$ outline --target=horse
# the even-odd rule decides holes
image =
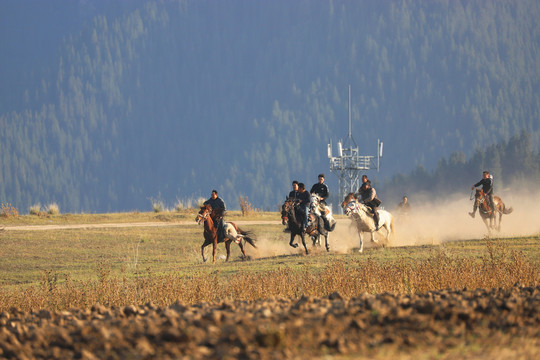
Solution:
[[[305,234],[312,237],[323,235],[325,239],[325,246],[327,251],[329,251],[328,232],[325,228],[324,221],[321,217],[314,214],[309,214],[312,220],[311,225],[307,227],[304,233],[303,226],[299,206],[298,201],[292,198],[288,198],[282,206],[282,221],[283,225],[288,223],[290,232],[290,240],[289,245],[294,248],[298,248],[298,244],[294,243],[294,239],[298,234],[300,237],[306,254],[309,254],[305,240]]]
[[[387,232],[384,246],[389,242],[391,234],[395,234],[394,219],[390,212],[383,210],[377,210],[379,215],[379,229],[376,229],[375,222],[372,216],[370,209],[362,203],[357,202],[354,193],[349,193],[345,198],[342,205],[345,211],[346,215],[350,217],[355,224],[357,229],[360,242],[359,252],[363,253],[363,243],[362,232],[371,232],[371,242],[379,242],[375,237],[375,233],[379,231],[380,229],[385,228]]]
[[[477,206],[481,217],[488,231],[488,235],[491,235],[491,229],[495,229],[500,232],[501,226],[502,215],[512,213],[513,207],[507,208],[504,203],[499,196],[493,196],[493,200],[495,209],[495,215],[493,212],[487,201],[487,197],[482,189],[476,189],[475,200],[475,206]],[[497,222],[496,213],[499,213],[498,226]],[[487,220],[489,217],[489,226]]]
[[[206,262],[205,251],[205,247],[211,244],[213,245],[213,263],[215,263],[216,248],[218,243],[218,229],[215,224],[217,219],[223,217],[224,209],[216,209],[212,210],[211,206],[207,204],[202,206],[195,220],[199,225],[204,221],[204,238],[205,240],[201,247],[201,250],[203,261]],[[248,243],[256,249],[255,241],[250,232],[240,229],[237,225],[232,222],[224,222],[225,238],[219,242],[224,242],[227,252],[226,261],[228,261],[230,256],[230,245],[232,241],[236,242],[240,248],[244,259],[247,258],[242,240]]]
[[[333,216],[331,208],[322,202],[322,197],[317,194],[311,194],[311,204],[310,209],[312,213],[322,218],[324,223],[324,227],[328,232],[332,232],[335,228],[337,222],[336,221]],[[316,244],[320,246],[320,237],[317,233],[313,240],[314,245]]]

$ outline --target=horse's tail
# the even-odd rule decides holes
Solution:
[[[513,212],[513,208],[512,207],[508,208],[505,207],[503,210],[503,214],[509,214]]]
[[[330,232],[334,231],[335,228],[337,223],[335,220],[334,222],[330,224],[330,222],[328,222],[329,226],[325,226],[325,229]]]
[[[391,219],[390,220],[390,225],[391,233],[394,237],[395,240],[396,234],[395,225],[394,216],[390,214]]]
[[[238,229],[238,233],[240,233],[245,241],[255,248],[257,248],[255,244],[255,242],[256,240],[251,231],[245,231],[239,228]]]

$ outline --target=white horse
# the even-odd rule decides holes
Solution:
[[[326,228],[327,231],[333,231],[336,225],[336,221],[333,215],[331,208],[323,203],[321,203],[322,198],[316,194],[311,194],[311,212],[317,214],[315,215],[321,216],[327,221]]]
[[[346,206],[344,201],[344,207],[346,215],[350,217],[357,227],[360,243],[359,253],[363,253],[363,243],[362,232],[367,232],[371,233],[371,240],[374,242],[378,242],[375,237],[375,233],[384,227],[387,231],[386,238],[386,244],[389,244],[390,234],[395,234],[394,221],[393,216],[388,211],[382,210],[378,210],[379,218],[379,229],[376,229],[373,217],[369,215],[371,211],[365,205],[358,202],[353,198],[346,197]]]

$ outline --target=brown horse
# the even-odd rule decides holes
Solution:
[[[218,229],[216,225],[217,221],[223,217],[224,213],[223,209],[212,209],[210,205],[204,205],[201,208],[195,220],[199,224],[204,221],[204,238],[205,240],[201,247],[201,250],[203,261],[206,262],[205,251],[205,247],[211,244],[213,245],[213,263],[215,263],[215,258],[218,241]],[[225,234],[225,238],[218,242],[224,242],[227,252],[226,261],[228,261],[230,256],[230,245],[232,241],[235,241],[240,247],[244,259],[247,258],[242,240],[244,240],[256,249],[255,241],[250,232],[240,229],[237,225],[232,222],[224,222]]]
[[[487,229],[489,236],[491,233],[491,229],[495,229],[500,232],[501,226],[502,214],[508,214],[512,213],[513,207],[507,208],[499,196],[493,196],[494,207],[495,215],[492,210],[488,203],[487,198],[482,189],[476,189],[475,200],[475,206],[478,206],[479,213]],[[497,220],[495,216],[498,212],[499,216],[498,225],[497,224]],[[490,219],[489,226],[487,219]]]
[[[329,251],[328,232],[325,227],[323,218],[311,213],[307,216],[311,216],[311,225],[306,228],[305,232],[303,231],[302,220],[298,202],[294,199],[290,198],[285,201],[282,207],[281,215],[283,225],[288,223],[290,232],[290,240],[289,245],[294,248],[298,247],[298,244],[294,243],[294,238],[299,235],[307,255],[309,253],[306,245],[305,238],[306,234],[312,238],[314,246],[319,235],[324,236],[326,250]]]

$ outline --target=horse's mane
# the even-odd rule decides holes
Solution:
[[[212,210],[212,214],[217,217],[221,217],[225,215],[225,209],[221,208],[216,208]]]
[[[354,192],[349,192],[345,197],[342,203],[342,207],[345,207],[351,200],[356,198]]]

